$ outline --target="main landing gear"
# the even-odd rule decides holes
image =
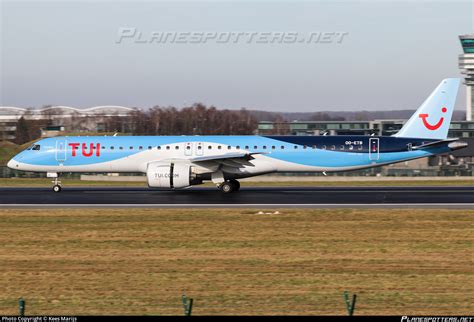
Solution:
[[[240,188],[240,182],[234,179],[230,179],[230,180],[224,182],[219,185],[218,188],[224,193],[230,193],[236,191],[238,191]]]

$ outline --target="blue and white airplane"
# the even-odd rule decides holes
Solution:
[[[468,144],[447,137],[460,79],[444,79],[405,124],[399,132],[392,136],[111,136],[66,136],[42,139],[21,152],[8,162],[8,168],[25,171],[46,172],[48,177],[54,178],[53,192],[61,192],[60,174],[69,172],[112,173],[140,172],[146,174],[149,187],[177,189],[184,188],[211,180],[224,194],[239,190],[240,185],[237,179],[278,172],[327,172],[344,171],[375,167],[445,153],[465,147]]]

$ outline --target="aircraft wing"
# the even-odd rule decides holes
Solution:
[[[231,152],[233,153],[228,153],[216,155],[199,156],[195,156],[190,158],[177,158],[162,160],[160,161],[167,162],[177,162],[181,161],[191,162],[197,165],[201,165],[205,168],[213,168],[216,166],[226,166],[234,168],[241,168],[247,166],[255,166],[249,161],[254,159],[253,155],[262,154],[266,154],[269,152]],[[213,170],[208,172],[213,172]]]
[[[189,159],[188,160],[192,162],[213,161],[222,161],[236,159],[242,159],[247,161],[253,159],[252,155],[261,154],[266,154],[263,152],[254,152],[250,153],[246,152],[235,152],[233,153],[229,153],[217,155],[201,156],[194,157]]]

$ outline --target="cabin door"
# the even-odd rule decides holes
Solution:
[[[63,162],[66,160],[67,144],[67,140],[63,139],[58,139],[56,142],[56,160],[59,162]]]
[[[379,138],[370,138],[369,141],[369,160],[379,160]]]

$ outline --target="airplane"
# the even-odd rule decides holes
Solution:
[[[146,175],[148,186],[154,188],[181,189],[211,181],[225,194],[240,190],[239,179],[266,174],[288,172],[321,172],[325,174],[329,172],[346,171],[376,167],[445,153],[466,147],[467,143],[461,141],[457,138],[447,138],[448,131],[460,82],[457,77],[443,80],[397,133],[391,136],[326,136],[123,136],[64,136],[41,139],[11,159],[8,163],[9,168],[23,171],[46,172],[48,178],[53,178],[53,192],[60,192],[62,188],[59,176],[64,173],[142,173]]]

